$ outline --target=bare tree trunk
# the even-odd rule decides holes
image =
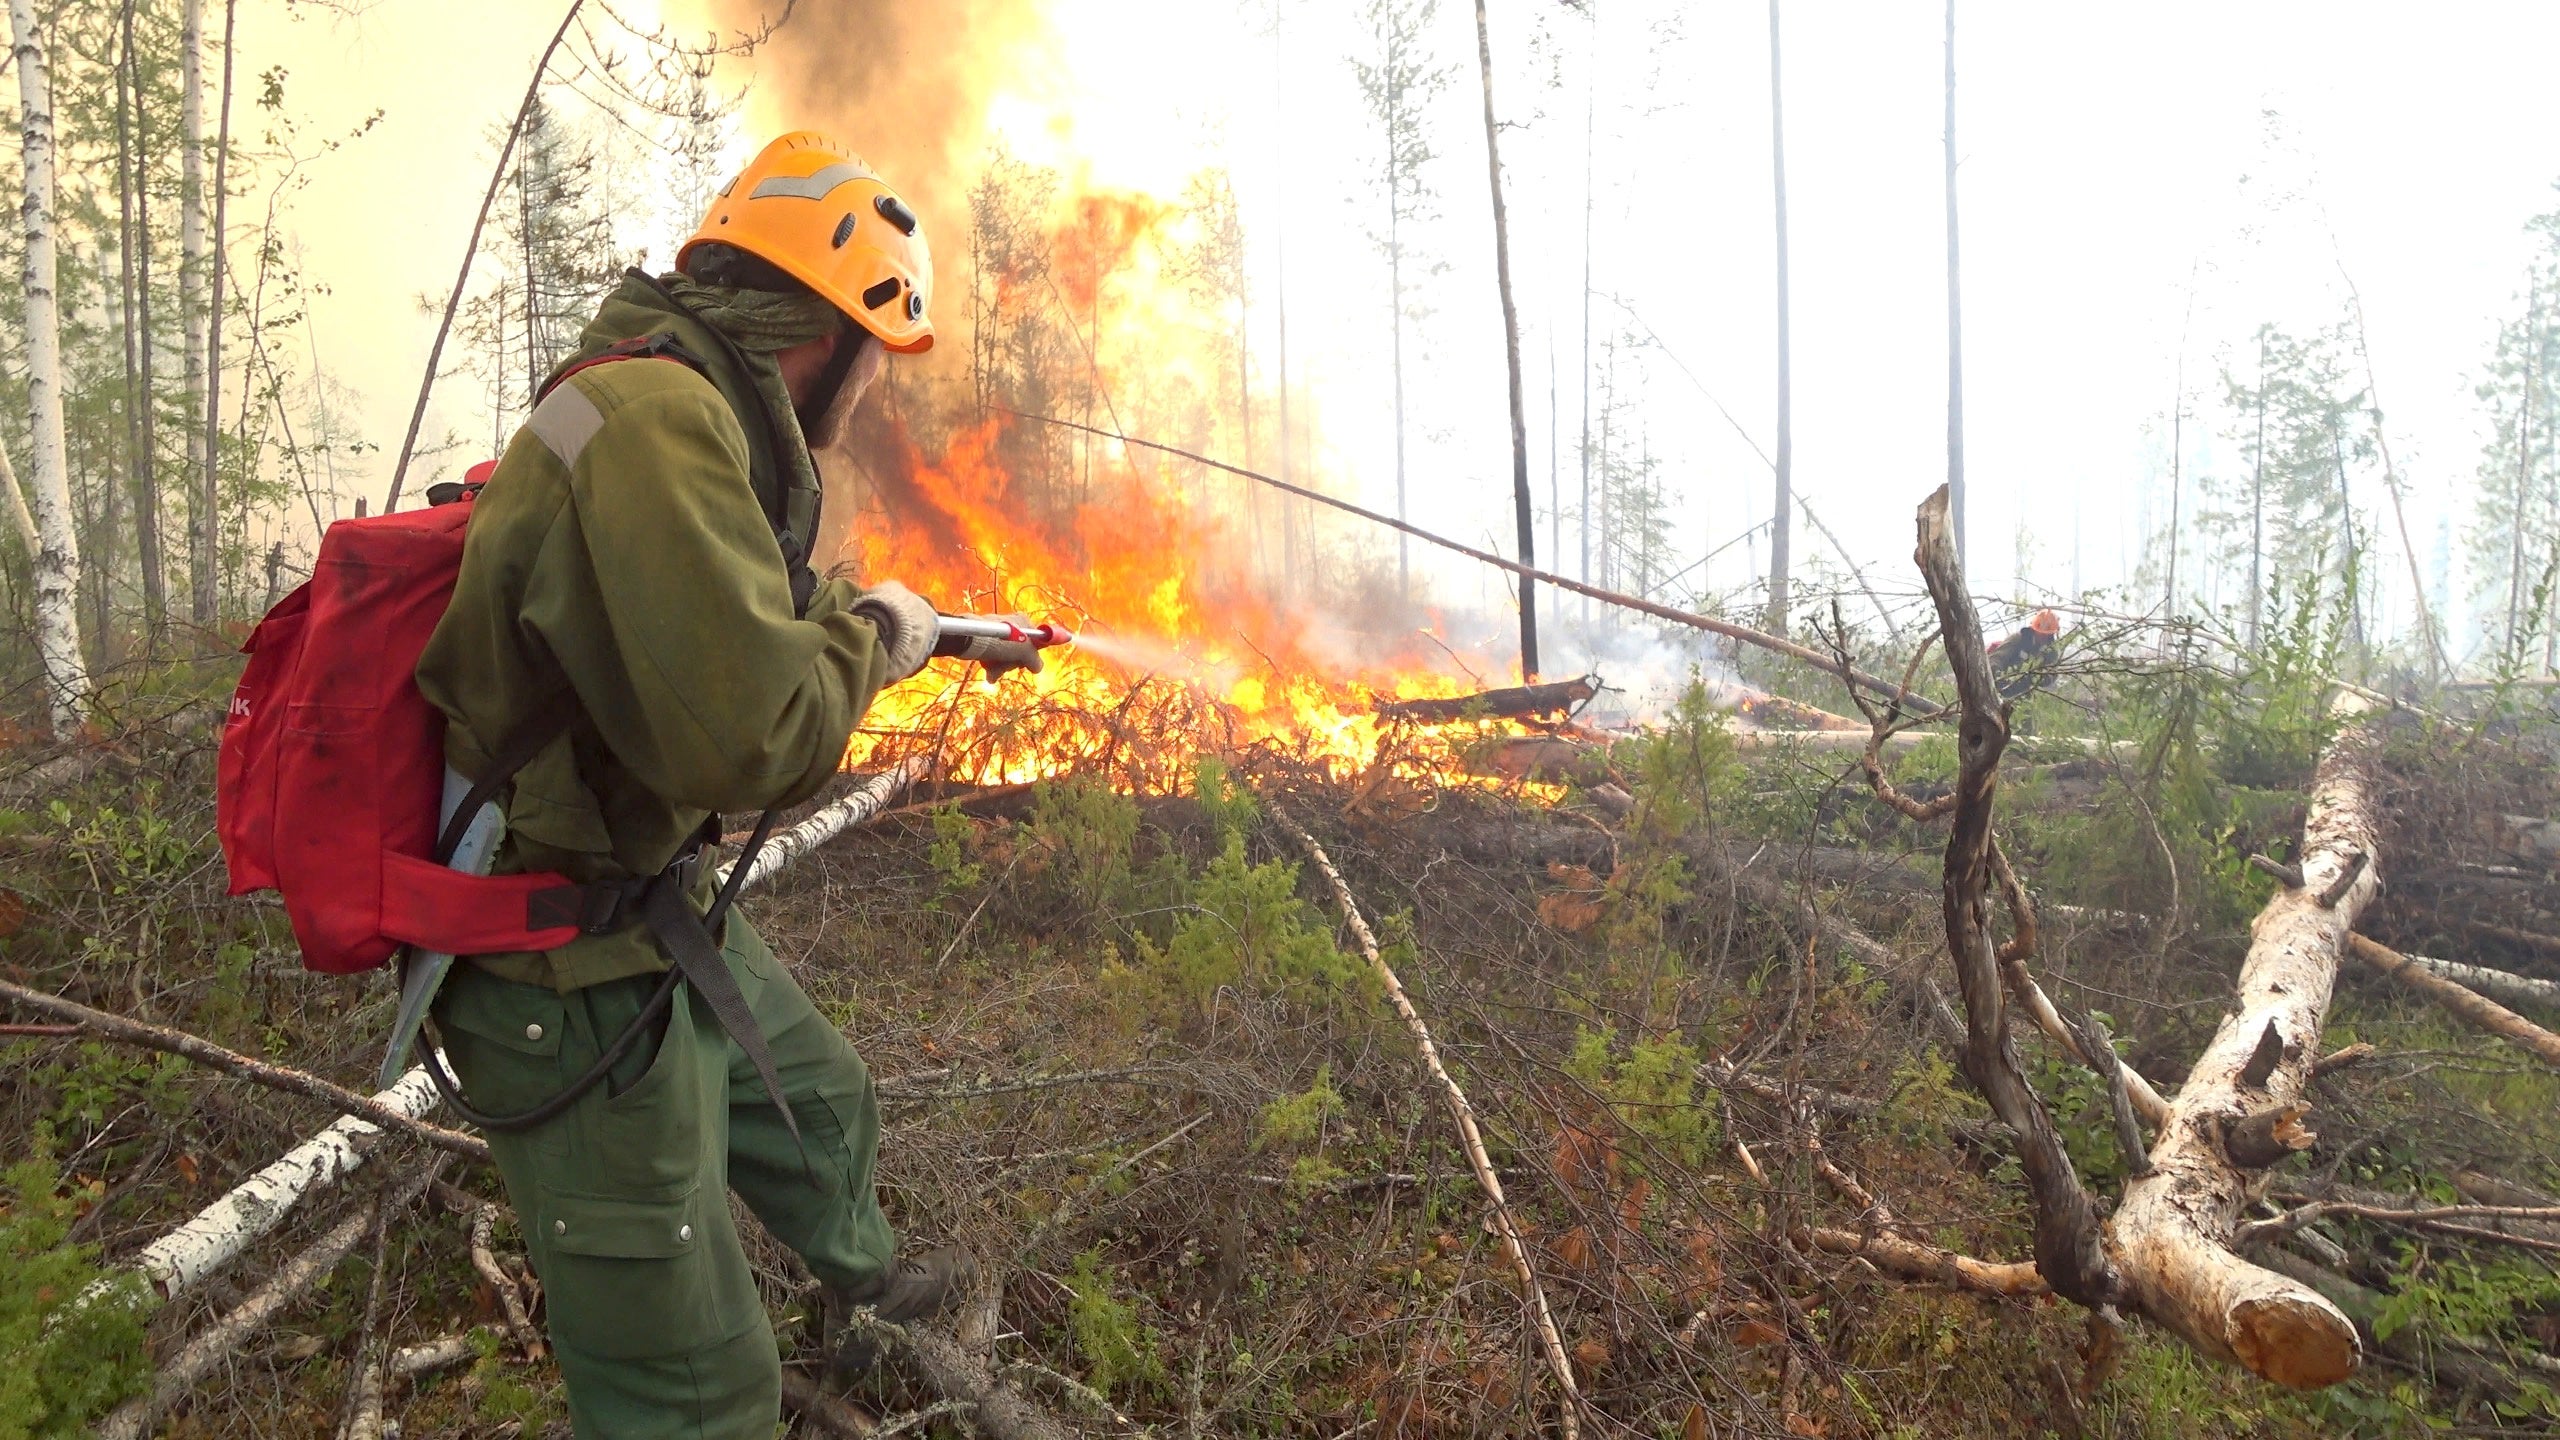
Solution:
[[[219,617],[219,464],[221,433],[220,406],[224,293],[227,265],[224,247],[228,196],[227,169],[231,135],[230,121],[234,86],[235,35],[238,0],[225,0],[222,82],[213,177],[214,194],[211,229],[205,257],[210,297],[205,315],[206,349],[204,402],[197,498],[190,536],[191,620],[200,627],[212,627]]]
[[[1579,546],[1578,578],[1587,585],[1593,582],[1591,547],[1591,362],[1592,226],[1594,207],[1594,150],[1597,78],[1596,28],[1599,9],[1597,0],[1591,1],[1586,69],[1586,124],[1581,343],[1580,495],[1577,526]],[[1591,597],[1583,596],[1582,615],[1587,629],[1592,619]],[[1561,552],[1554,559],[1561,568]]]
[[[2518,463],[2514,507],[2509,526],[2511,540],[2509,600],[2506,645],[2510,653],[2521,661],[2521,626],[2523,618],[2524,517],[2530,488],[2531,464],[2531,397],[2536,383],[2534,335],[2538,327],[2538,275],[2530,288],[2527,324],[2525,330],[2526,354],[2525,388],[2519,397],[2518,422]]]
[[[2424,638],[2429,663],[2428,678],[2432,685],[2449,670],[2426,592],[2416,552],[2411,542],[2397,473],[2384,428],[2360,292],[2341,262],[2339,271],[2349,290],[2352,311],[2357,327],[2359,348],[2367,373],[2366,405],[2384,467],[2384,480],[2412,580],[2414,601]]]
[[[134,143],[139,75],[133,51],[133,17],[137,0],[123,0],[118,19],[118,56],[114,66],[118,218],[117,247],[119,266],[117,299],[118,327],[122,344],[123,415],[125,434],[124,477],[140,492],[144,445],[141,416],[146,400],[137,357],[142,338],[136,274],[137,249],[136,200],[140,184]],[[103,647],[109,631],[109,566],[118,542],[115,506],[110,502],[89,552],[96,595],[92,642]],[[113,498],[115,481],[110,480],[109,499]]]
[[[1407,519],[1406,420],[1402,336],[1402,304],[1399,183],[1395,160],[1396,148],[1391,124],[1387,183],[1390,213],[1389,250],[1392,312],[1392,364],[1395,429],[1395,489],[1397,518]],[[1409,536],[1398,533],[1398,597],[1409,597]]]
[[[18,71],[23,169],[24,258],[21,280],[25,314],[35,519],[40,540],[33,566],[38,643],[48,687],[49,714],[56,737],[68,739],[79,727],[88,702],[89,680],[81,649],[77,610],[81,565],[69,484],[56,279],[54,120],[46,59],[38,33],[33,0],[10,0],[12,51]]]
[[[1991,826],[1999,762],[2008,742],[2007,707],[1998,694],[1953,540],[1952,484],[1933,494],[1919,509],[1917,559],[1939,616],[1944,647],[1958,687],[1962,716],[1957,738],[1960,770],[1943,866],[1942,915],[1964,1005],[1967,1034],[1960,1055],[1962,1070],[2002,1122],[2018,1135],[2020,1158],[2034,1204],[2034,1249],[2037,1271],[2056,1293],[2094,1310],[2115,1305],[2123,1286],[2104,1248],[2095,1202],[2080,1183],[2048,1111],[2028,1080],[2010,1034],[2001,964],[1989,927],[1995,846]]]
[[[1955,556],[1960,564],[1966,553],[1965,506],[1966,489],[1963,462],[1961,309],[1956,136],[1955,0],[1947,0],[1945,24],[1944,145],[1945,204],[1947,231],[1948,327],[1948,491]]]
[[[502,147],[468,239],[454,284],[429,353],[419,391],[395,467],[394,476],[380,513],[388,515],[397,509],[423,417],[436,377],[444,345],[461,302],[478,244],[516,143],[536,102],[550,61],[581,8],[584,0],[570,0],[557,29],[540,55]],[[229,57],[226,46],[225,147],[228,140],[227,128]],[[217,299],[220,272],[217,268]]]
[[[2252,483],[2252,536],[2248,644],[2253,651],[2259,647],[2263,615],[2264,463],[2266,397],[2266,334],[2262,326],[2259,337],[2259,359],[2256,404],[2256,435]]]
[[[133,151],[136,332],[139,344],[139,423],[132,473],[147,650],[157,648],[165,621],[166,597],[155,460],[156,420],[151,289],[151,228],[149,178],[149,129],[142,73],[133,47],[134,4],[129,0],[124,13],[126,65],[133,102],[134,142]]]
[[[1496,249],[1497,274],[1505,331],[1516,538],[1522,566],[1535,566],[1534,521],[1529,487],[1518,319],[1511,278],[1506,208],[1499,155],[1489,31],[1484,0],[1476,0],[1475,10]],[[1517,581],[1520,622],[1520,664],[1523,683],[1535,683],[1540,672],[1534,585],[1525,574]]]
[[[184,0],[181,43],[182,99],[180,146],[182,174],[180,232],[179,301],[183,334],[183,377],[182,422],[189,437],[185,448],[192,459],[200,420],[205,370],[205,320],[203,307],[207,250],[203,211],[202,0]],[[189,580],[209,562],[199,555],[193,515],[201,503],[189,505]],[[181,466],[180,491],[194,499],[195,487],[187,483],[189,466]],[[206,617],[190,616],[199,623]]]
[[[2237,1001],[2181,1086],[2149,1157],[2152,1173],[2129,1182],[2112,1223],[2117,1261],[2141,1310],[2210,1356],[2240,1364],[2266,1379],[2305,1390],[2330,1385],[2354,1372],[2362,1360],[2357,1330],[2338,1306],[2305,1285],[2239,1258],[2229,1248],[2255,1176],[2229,1153],[2224,1137],[2245,1123],[2298,1105],[2307,1090],[2340,960],[2355,919],[2380,887],[2370,789],[2378,739],[2369,701],[2342,688],[2330,710],[2341,725],[2315,775],[2299,861],[2306,885],[2278,891],[2259,915],[2237,982]],[[2353,865],[2361,869],[2330,908],[2318,900]]]
[[[1775,489],[1766,629],[1784,637],[1788,629],[1791,604],[1790,585],[1792,494],[1791,348],[1789,260],[1784,149],[1779,0],[1769,0],[1769,16],[1776,295],[1776,376]],[[1952,241],[1952,163],[1950,159],[1950,233]]]

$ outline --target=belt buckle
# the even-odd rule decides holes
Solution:
[[[671,863],[664,874],[682,893],[689,895],[694,888],[702,871],[707,851],[703,848],[697,847]]]

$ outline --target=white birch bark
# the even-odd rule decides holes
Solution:
[[[137,1256],[134,1264],[165,1297],[174,1297],[234,1262],[248,1246],[277,1228],[306,1194],[337,1182],[363,1165],[385,1135],[380,1127],[356,1116],[345,1116],[230,1190],[182,1226],[154,1241]],[[379,1103],[421,1119],[440,1099],[424,1068],[413,1068],[395,1086],[372,1097]]]
[[[2509,1006],[2538,1007],[2560,1013],[2560,983],[2465,963],[2412,955],[2407,958],[2416,966]]]
[[[757,854],[740,888],[753,888],[796,859],[847,829],[865,824],[880,813],[890,800],[929,767],[922,758],[911,758],[867,779],[863,784],[790,829],[771,836]],[[724,883],[728,871],[721,872]]]
[[[0,449],[0,488],[6,489],[12,525],[31,561],[40,552],[40,538],[33,517],[28,509],[14,469],[4,449]]]
[[[2377,737],[2371,703],[2342,690],[2331,706],[2343,726],[2320,763],[2310,797],[2300,861],[2306,885],[2277,892],[2260,914],[2236,983],[2236,1011],[2227,1015],[2178,1092],[2150,1157],[2153,1173],[2128,1184],[2111,1226],[2117,1265],[2142,1311],[2214,1358],[2237,1362],[2269,1381],[2305,1389],[2333,1384],[2354,1372],[2363,1359],[2358,1332],[2337,1304],[2294,1279],[2242,1259],[2229,1248],[2254,1177],[2233,1164],[2222,1143],[2229,1128],[2249,1116],[2304,1099],[2346,942],[2358,913],[2381,888],[2370,789]],[[2332,908],[2317,900],[2361,854],[2369,860]]]
[[[54,121],[48,77],[33,0],[9,0],[13,55],[17,66],[23,169],[24,264],[22,268],[32,443],[33,518],[40,538],[33,565],[38,646],[48,684],[50,717],[57,737],[68,738],[82,722],[89,690],[78,630],[77,607],[80,565],[69,487],[56,282]]]

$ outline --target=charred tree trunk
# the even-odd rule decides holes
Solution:
[[[2235,1362],[2274,1382],[2305,1389],[2330,1385],[2354,1372],[2363,1356],[2355,1327],[2336,1305],[2305,1285],[2242,1259],[2229,1249],[2252,1178],[2226,1151],[2225,1136],[2259,1114],[2300,1103],[2308,1086],[2342,953],[2356,917],[2379,888],[2378,866],[2359,859],[2376,853],[2370,793],[2377,737],[2366,700],[2343,689],[2331,705],[2343,725],[2318,767],[2300,855],[2307,886],[2280,890],[2259,915],[2237,982],[2236,1013],[2228,1015],[2179,1090],[2149,1158],[2153,1173],[2129,1183],[2112,1225],[2117,1261],[2140,1309],[2208,1355]],[[2362,871],[2329,908],[2320,905],[2321,894],[2353,866]]]
[[[1474,9],[1478,42],[1499,293],[1504,317],[1516,538],[1522,566],[1535,566],[1534,521],[1528,475],[1524,401],[1517,312],[1511,279],[1506,207],[1499,154],[1489,30],[1484,0],[1476,0]],[[1518,578],[1521,677],[1524,684],[1536,684],[1540,671],[1534,583],[1524,574]]]

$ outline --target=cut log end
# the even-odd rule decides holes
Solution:
[[[2361,1342],[2352,1324],[2335,1307],[2306,1292],[2278,1293],[2242,1300],[2228,1315],[2226,1337],[2237,1360],[2266,1380],[2300,1390],[2315,1390],[2335,1384],[2354,1374],[2362,1362]]]

